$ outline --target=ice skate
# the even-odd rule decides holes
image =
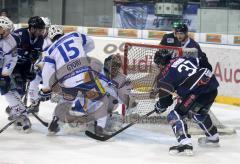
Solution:
[[[14,128],[17,130],[22,131],[25,133],[29,133],[31,130],[31,123],[29,119],[26,115],[23,115],[18,118],[17,119],[14,124]]]
[[[220,147],[219,140],[219,138],[218,138],[214,140],[210,139],[207,137],[200,137],[199,139],[198,137],[198,142],[199,146],[204,147]]]
[[[193,150],[193,146],[191,144],[187,144],[183,145],[184,144],[180,144],[175,146],[170,147],[169,152],[170,155],[179,155],[192,156],[194,155]]]

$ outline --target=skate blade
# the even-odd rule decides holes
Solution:
[[[180,152],[177,150],[172,150],[168,152],[170,153],[169,154],[173,156],[193,156],[194,154],[192,150],[186,150],[182,152]]]

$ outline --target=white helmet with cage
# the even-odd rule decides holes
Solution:
[[[63,35],[64,34],[64,30],[62,25],[51,25],[49,29],[48,36],[51,40],[52,39],[57,35]]]
[[[41,18],[45,24],[45,28],[50,28],[51,24],[51,20],[47,17],[41,17]]]
[[[1,26],[4,30],[8,30],[7,29],[11,31],[15,30],[14,29],[14,26],[12,21],[7,17],[3,16],[0,16],[0,28]]]

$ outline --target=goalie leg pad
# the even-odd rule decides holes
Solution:
[[[195,114],[194,116],[193,114],[193,119],[199,126],[203,131],[204,129],[205,135],[209,137],[214,135],[218,133],[217,131],[217,127],[215,126],[214,126],[209,114]]]
[[[188,139],[186,138],[191,138],[191,137],[188,133],[188,128],[186,123],[178,113],[174,110],[173,110],[168,114],[167,119],[169,123],[172,127],[174,133],[179,143],[183,140]]]
[[[108,101],[108,97],[106,96],[104,96],[101,103],[97,106],[92,106],[95,108],[92,110],[89,108],[86,114],[81,116],[75,116],[70,114],[70,110],[72,110],[72,102],[62,102],[57,105],[54,112],[54,115],[58,117],[60,121],[64,122],[65,123],[86,123],[93,121],[94,121],[100,118],[108,115],[108,113],[107,108],[109,103]]]

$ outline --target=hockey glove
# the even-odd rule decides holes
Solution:
[[[26,79],[30,81],[34,80],[36,76],[36,73],[33,71],[26,74]]]
[[[51,99],[51,95],[52,91],[44,92],[41,90],[39,92],[40,101],[47,101]]]
[[[162,107],[159,101],[155,104],[154,108],[155,106],[155,112],[159,114],[160,114],[166,111],[167,108]]]

